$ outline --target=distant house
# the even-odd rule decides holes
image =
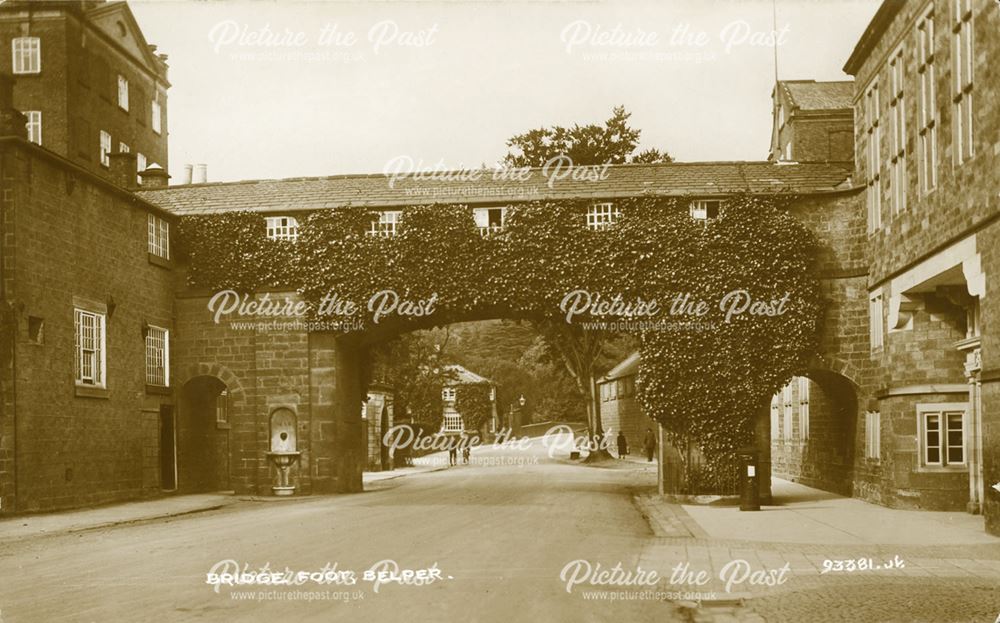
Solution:
[[[639,367],[640,356],[637,351],[621,362],[598,380],[601,421],[603,429],[615,438],[620,430],[624,431],[631,453],[637,455],[642,453],[642,444],[647,427],[656,432],[656,425],[642,410],[636,395],[636,379]],[[612,449],[617,454],[617,447]]]
[[[492,381],[472,372],[460,365],[456,364],[445,366],[445,370],[450,379],[442,389],[443,416],[440,434],[460,434],[464,432],[470,432],[462,415],[456,407],[460,387],[467,385],[487,385],[489,389],[489,396],[491,404],[491,416],[488,421],[479,432],[484,434],[496,432],[497,426],[496,385]]]

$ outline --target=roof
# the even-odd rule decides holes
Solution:
[[[137,195],[178,215],[207,214],[235,210],[266,212],[290,212],[342,207],[349,204],[385,207],[438,203],[493,204],[545,199],[592,198],[613,198],[645,195],[654,196],[718,195],[740,192],[765,193],[777,192],[814,193],[850,187],[850,167],[843,164],[816,163],[782,164],[760,162],[715,162],[609,165],[603,180],[552,179],[536,168],[519,180],[495,179],[491,170],[477,170],[475,179],[469,179],[470,172],[436,172],[433,179],[398,178],[395,183],[385,174],[353,175],[181,185],[138,191]],[[467,179],[458,182],[455,177],[464,173]]]
[[[880,6],[850,55],[843,68],[844,72],[850,75],[856,75],[862,64],[882,36],[897,14],[904,6],[906,0],[885,0]]]
[[[818,82],[814,80],[784,80],[779,82],[793,106],[804,111],[828,111],[851,110],[854,88],[854,81],[836,81]]]
[[[601,378],[599,382],[605,382],[637,374],[638,372],[640,360],[640,353],[637,351],[632,354],[614,367],[606,374]]]
[[[444,366],[445,370],[452,373],[455,377],[454,384],[492,384],[492,381],[472,372],[460,365],[453,364]]]

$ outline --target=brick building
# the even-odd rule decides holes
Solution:
[[[106,177],[110,175],[110,153],[126,151],[136,154],[139,171],[155,163],[167,169],[167,57],[147,43],[127,3],[90,0],[79,2],[53,2],[42,0],[5,0],[0,6],[0,68],[15,76],[14,105],[28,117],[29,139],[95,174]]]
[[[171,418],[175,404],[171,391],[173,381],[168,363],[175,325],[169,228],[177,219],[172,215],[84,168],[25,139],[25,118],[12,110],[10,80],[0,81],[3,137],[0,141],[0,177],[3,181],[0,301],[2,305],[2,364],[0,374],[0,498],[3,511],[34,511],[94,504],[149,495],[174,487],[173,465],[160,463],[160,443],[174,443],[161,435],[161,422]]]

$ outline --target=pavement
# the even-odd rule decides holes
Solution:
[[[366,493],[292,498],[295,503],[259,504],[251,498],[228,496],[186,496],[52,515],[13,518],[0,523],[0,621],[298,621],[611,621],[929,621],[993,621],[1000,612],[1000,541],[975,530],[976,517],[886,509],[777,482],[776,495],[782,506],[744,514],[730,507],[669,504],[654,495],[655,466],[616,461],[580,466],[536,440],[529,448],[476,448],[470,465],[441,466],[434,457],[414,468],[365,475]],[[301,584],[211,584],[208,573],[263,570],[305,574]],[[825,561],[869,559],[888,568],[823,572]],[[888,521],[900,532],[886,543],[876,542]],[[398,570],[378,582],[377,571]]]

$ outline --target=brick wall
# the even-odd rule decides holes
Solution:
[[[173,328],[172,271],[148,261],[147,210],[144,205],[77,170],[43,150],[15,140],[6,140],[0,148],[4,193],[5,283],[14,314],[13,382],[5,385],[5,445],[16,442],[16,500],[5,499],[2,510],[35,511],[89,505],[159,493],[159,483],[150,470],[156,460],[149,453],[159,442],[147,413],[171,402],[171,397],[146,392],[144,323]],[[81,297],[107,305],[106,349],[107,391],[90,398],[79,395],[74,383],[74,297]],[[11,494],[9,453],[1,479],[5,498]],[[29,319],[41,319],[43,332],[36,342],[29,333]]]

